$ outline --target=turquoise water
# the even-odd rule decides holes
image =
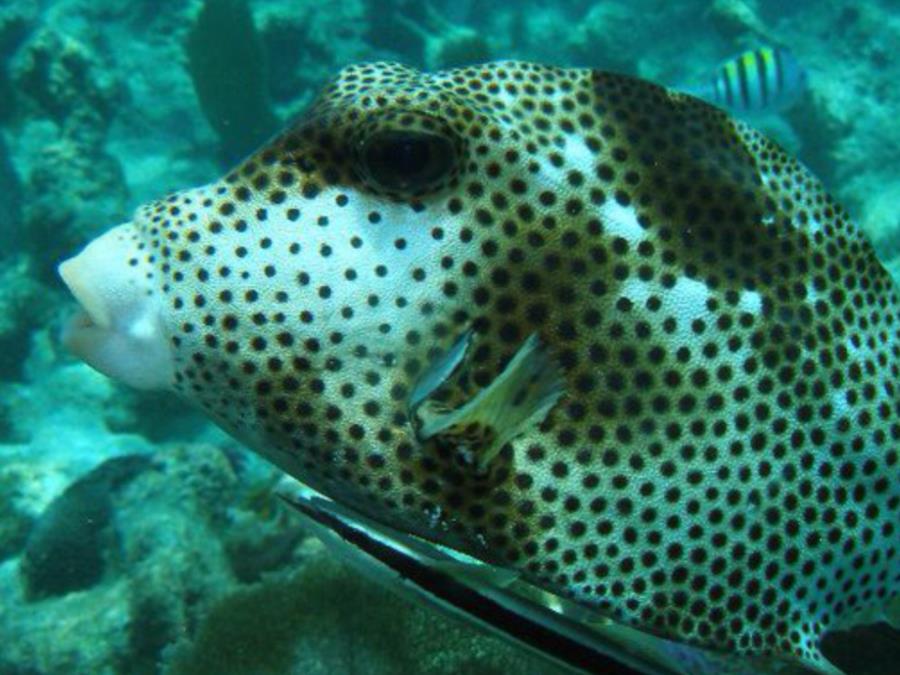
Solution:
[[[135,390],[96,372],[61,344],[77,306],[56,272],[57,265],[146,203],[170,192],[212,182],[306,111],[323,85],[345,65],[371,61],[397,61],[429,72],[505,58],[608,70],[711,97],[798,157],[850,213],[891,275],[900,276],[900,88],[900,9],[893,0],[784,3],[766,0],[571,2],[348,0],[332,3],[292,0],[152,2],[148,0],[4,0],[0,6],[0,673],[438,673],[563,672],[559,665],[383,588],[323,546],[274,494],[282,474],[169,392]],[[849,674],[900,672],[900,637],[882,622],[826,639],[825,654]],[[798,665],[748,664],[727,654],[709,660],[674,648],[666,653],[678,672],[806,672]],[[797,62],[795,76],[780,84],[772,72],[745,71],[742,85],[736,59],[749,52],[764,70],[764,47],[781,49]],[[881,468],[894,495],[900,482],[896,463]],[[900,527],[888,543],[896,571]],[[131,357],[153,361],[149,350]]]

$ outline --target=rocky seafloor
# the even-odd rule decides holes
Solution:
[[[449,673],[554,672],[547,664],[425,609],[409,605],[346,569],[303,532],[271,493],[278,474],[190,412],[166,397],[134,393],[107,380],[65,354],[57,339],[71,305],[54,272],[57,263],[102,229],[127,218],[133,207],[170,190],[206,182],[301,110],[329,75],[348,62],[386,58],[434,69],[495,58],[517,58],[614,69],[673,84],[706,72],[732,53],[763,44],[787,45],[809,71],[809,90],[791,111],[758,122],[814,169],[869,234],[890,270],[900,274],[900,87],[900,11],[890,2],[766,2],[753,0],[592,2],[347,0],[331,3],[302,0],[186,0],[172,3],[132,0],[10,0],[0,7],[0,675],[70,673]],[[223,54],[217,44],[241,45]]]

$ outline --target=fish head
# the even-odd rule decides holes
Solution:
[[[482,177],[502,171],[507,182],[533,171],[515,136],[499,131],[506,125],[482,94],[449,74],[427,74],[398,64],[368,64],[344,69],[299,120],[215,183],[171,194],[137,209],[132,220],[106,233],[60,267],[60,274],[83,308],[67,329],[64,339],[75,353],[97,369],[134,387],[175,390],[202,408],[221,425],[284,468],[321,488],[333,483],[354,496],[368,480],[347,467],[380,467],[386,454],[409,453],[416,441],[407,400],[423,368],[473,323],[471,287],[483,283],[487,271],[480,260],[497,246],[476,236],[477,229],[494,225]]]
[[[430,74],[393,64],[354,65],[341,72],[302,118],[218,182],[153,202],[60,269],[89,317],[69,340],[90,364],[133,384],[174,389],[262,455],[317,490],[382,522],[520,571],[526,579],[605,616],[684,643],[744,655],[795,659],[821,672],[831,672],[818,647],[824,632],[873,615],[900,592],[898,451],[900,435],[900,311],[895,287],[862,234],[802,165],[764,137],[705,103],[623,75],[507,62]]]

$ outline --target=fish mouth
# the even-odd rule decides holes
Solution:
[[[64,330],[64,334],[70,330],[82,330],[96,328],[107,330],[111,329],[111,319],[103,303],[96,293],[91,291],[90,285],[85,281],[85,277],[81,273],[78,255],[61,263],[58,268],[59,275],[79,306],[77,312],[68,321]]]
[[[110,230],[93,241],[79,253],[59,265],[58,273],[80,307],[63,326],[61,342],[69,351],[103,374],[139,389],[168,389],[174,376],[174,356],[170,353],[166,330],[161,314],[161,299],[149,280],[153,276],[150,262],[140,255],[132,223],[126,223]]]

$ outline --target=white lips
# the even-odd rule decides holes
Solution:
[[[81,311],[71,321],[85,327],[95,326],[109,329],[111,324],[110,318],[99,298],[90,291],[90,287],[85,284],[84,278],[79,272],[79,255],[61,263],[58,268],[58,272],[66,285],[79,304]]]
[[[163,389],[169,387],[173,378],[174,366],[160,313],[160,298],[148,279],[153,276],[150,265],[137,249],[133,225],[125,224],[114,228],[93,241],[79,254],[59,265],[59,274],[81,306],[81,311],[72,318],[64,329],[62,339],[67,348],[97,370],[128,385],[141,389]]]

